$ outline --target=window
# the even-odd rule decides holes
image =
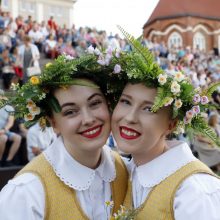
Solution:
[[[56,7],[56,10],[55,11],[58,17],[62,17],[62,8],[60,7]]]
[[[21,0],[20,5],[22,11],[26,11],[26,4],[23,0],[22,2]]]
[[[29,11],[33,13],[35,11],[35,7],[36,8],[34,3],[30,3],[29,6]]]
[[[168,47],[171,48],[175,46],[176,47],[182,46],[183,42],[182,40],[182,36],[178,33],[176,32],[174,32],[169,36],[168,41]]]
[[[2,7],[5,8],[9,8],[9,0],[2,0]]]
[[[50,11],[49,9],[50,13],[49,12],[50,16],[54,16],[56,14],[55,11],[55,7],[51,6],[50,7]]]
[[[193,40],[193,48],[196,49],[196,48],[201,50],[205,50],[206,48],[206,43],[205,36],[200,32],[198,32],[194,35]]]

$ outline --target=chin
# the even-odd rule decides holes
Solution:
[[[134,151],[135,151],[134,147],[133,147],[130,145],[123,143],[119,141],[118,143],[116,140],[117,144],[117,148],[124,153],[128,154],[132,154],[133,152]]]

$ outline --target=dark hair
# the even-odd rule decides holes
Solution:
[[[91,81],[95,83],[99,87],[105,98],[107,103],[109,103],[109,100],[107,92],[107,79],[103,81],[103,77],[97,77],[102,73],[97,73],[97,75],[89,73],[90,72],[81,72],[79,71],[75,73],[74,72],[73,79],[86,79]],[[39,107],[41,107],[45,112],[48,117],[52,117],[52,113],[53,113],[51,102],[57,102],[57,104],[59,104],[58,100],[54,97],[54,92],[60,87],[56,87],[52,86],[54,87],[49,88],[49,92],[44,100],[43,99],[41,103],[39,103]]]

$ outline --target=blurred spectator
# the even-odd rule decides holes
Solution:
[[[45,47],[46,57],[52,59],[56,58],[58,55],[58,51],[56,45],[57,47],[57,41],[55,40],[53,35],[51,34],[50,34],[48,39],[47,39],[45,43]]]
[[[9,131],[12,126],[13,126],[14,122],[14,116],[13,116],[9,113],[13,111],[13,109],[11,106],[7,105],[0,109],[0,160],[1,166],[12,166],[14,165],[12,161],[20,145],[21,141],[21,136],[13,132]],[[3,163],[2,159],[6,144],[7,140],[12,141],[12,144],[5,162]],[[5,99],[3,91],[0,91],[0,99]]]
[[[1,72],[3,83],[4,89],[9,91],[11,84],[15,78],[15,71],[13,67],[13,61],[12,57],[10,57],[9,51],[8,49],[4,49],[0,58],[0,64]]]
[[[52,29],[56,31],[57,29],[57,25],[55,21],[54,22],[54,18],[52,15],[48,21],[48,24],[50,28],[51,29]]]
[[[42,50],[43,38],[43,34],[39,29],[39,27],[37,23],[34,23],[32,28],[29,32],[28,34],[30,38],[31,38],[33,43],[38,47],[39,52],[43,51]]]
[[[76,48],[76,53],[77,57],[79,57],[83,55],[84,53],[85,55],[85,51],[87,48],[87,44],[85,40],[81,40],[78,42],[78,46]]]
[[[26,35],[24,38],[24,44],[22,45],[18,48],[19,58],[20,58],[23,70],[23,83],[25,83],[28,79],[27,72],[27,68],[33,66],[39,66],[39,64],[40,54],[38,49],[35,45],[31,43],[31,41],[30,37]]]
[[[68,42],[67,42],[63,48],[62,47],[61,53],[64,53],[73,57],[76,57],[76,52],[72,46],[72,42],[70,41]]]
[[[39,124],[40,123],[36,123],[36,124],[29,128],[28,132],[27,133],[27,141],[28,159],[29,161],[33,159],[34,157],[38,155],[44,150],[55,140],[56,136],[56,135],[53,131],[52,127],[46,127],[43,131],[42,129]]]

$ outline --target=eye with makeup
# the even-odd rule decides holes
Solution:
[[[79,109],[72,108],[70,109],[66,109],[65,111],[65,108],[62,112],[63,116],[70,116],[68,117],[72,116],[76,116],[79,112]]]
[[[128,99],[122,98],[120,98],[119,103],[126,105],[131,105],[131,103]]]
[[[147,112],[153,112],[151,110],[152,106],[146,106],[142,109]]]
[[[103,102],[103,100],[101,99],[95,99],[91,101],[90,100],[89,106],[90,108],[95,109],[99,107]]]

